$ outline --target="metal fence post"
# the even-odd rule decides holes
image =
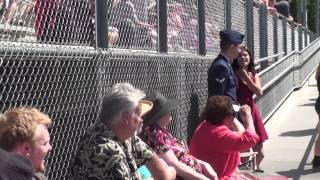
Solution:
[[[308,32],[309,34],[308,30],[309,31],[306,27],[304,30],[304,34],[305,42],[304,40],[305,44],[304,42],[304,47],[308,46]]]
[[[268,39],[267,28],[267,17],[268,13],[267,6],[263,5],[261,5],[259,11],[259,19],[260,37],[260,58],[266,57],[268,56],[267,47],[268,49],[267,43],[268,45],[267,37]],[[263,61],[262,63],[261,61],[261,68],[262,70],[268,66],[268,62],[267,61]]]
[[[159,45],[158,50],[160,52],[168,52],[168,48],[167,41],[168,43],[167,36],[167,0],[158,0],[158,34],[159,32],[158,47]]]
[[[254,54],[254,30],[253,13],[253,1],[251,0],[247,0],[245,1],[246,17],[246,40],[247,46]]]
[[[284,53],[286,56],[287,52],[287,44],[288,46],[287,39],[287,19],[283,17],[282,19],[283,31],[283,47]]]
[[[96,14],[95,19],[96,17],[96,47],[99,48],[108,48],[108,20],[107,16],[108,12],[107,1],[103,0],[95,0],[96,7],[95,5]]]
[[[316,10],[315,17],[315,24],[316,28],[315,26],[316,32],[316,34],[319,35],[320,31],[320,26],[319,17],[320,19],[319,14],[319,0],[314,0],[315,2],[315,6],[314,6]]]
[[[201,55],[205,56],[206,54],[206,38],[205,21],[205,0],[198,0],[198,28],[199,48],[199,55]]]
[[[279,44],[278,40],[277,36],[278,38],[278,16],[274,15],[273,18],[273,24],[274,26],[273,29],[274,27],[273,31],[274,43],[273,41],[274,45],[274,54],[278,54],[278,44]],[[276,62],[278,59],[278,57],[276,57],[275,60]]]
[[[302,22],[303,27],[307,27],[307,23],[306,20],[307,22],[306,11],[306,7],[307,9],[306,4],[306,0],[302,0],[302,19],[303,17]]]
[[[232,0],[224,0],[225,8],[225,28],[227,29],[231,29],[232,22],[230,21],[232,20],[231,16],[231,12]]]
[[[300,25],[298,25],[298,29],[299,39],[299,50],[300,52],[303,48],[302,37],[303,39],[302,34],[302,26]]]
[[[297,22],[301,24],[303,23],[302,9],[303,5],[302,7],[303,2],[302,1],[304,0],[298,0],[297,3]]]
[[[291,40],[292,38],[291,44],[292,46],[291,47],[292,51],[296,50],[295,45],[295,26],[294,22],[291,22]]]

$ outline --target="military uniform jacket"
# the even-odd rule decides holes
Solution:
[[[219,54],[217,58],[215,58],[211,65],[209,70],[208,73],[208,95],[209,97],[215,95],[222,95],[229,96],[232,100],[234,104],[239,104],[238,101],[238,84],[236,76],[232,68],[230,63],[227,58],[223,55]]]
[[[119,141],[113,132],[106,126],[103,123],[99,122],[90,127],[80,145],[72,168],[72,175],[71,179],[80,180],[138,180],[139,178],[137,171],[138,167],[147,164],[151,160],[153,152],[137,135],[123,142]]]

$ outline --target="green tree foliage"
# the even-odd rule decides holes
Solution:
[[[316,5],[315,4],[316,0],[307,0],[307,22],[308,28],[314,32],[316,31],[315,23],[316,13],[316,8],[315,10]],[[297,22],[298,19],[297,16],[298,2],[302,0],[292,0],[290,4],[290,10],[291,14],[296,22]]]

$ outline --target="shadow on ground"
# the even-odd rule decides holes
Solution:
[[[281,133],[280,136],[286,137],[287,136],[297,137],[306,136],[311,136],[315,134],[316,134],[317,130],[315,129],[304,129],[306,130],[293,131],[289,131]]]
[[[300,106],[314,106],[316,104],[313,102],[311,103],[307,103],[299,105]]]
[[[282,171],[276,172],[279,174],[285,176],[289,178],[292,178],[294,180],[298,180],[302,177],[301,176],[312,174],[315,173],[319,173],[319,171],[316,171],[312,169],[293,169],[286,171]]]

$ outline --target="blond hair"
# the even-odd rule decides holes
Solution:
[[[51,119],[46,115],[42,113],[38,110],[34,108],[21,107],[19,108],[13,108],[6,111],[0,115],[0,147],[8,151],[13,151],[16,147],[18,145],[24,142],[33,142],[36,129],[38,124],[43,124],[48,127],[51,123]]]

